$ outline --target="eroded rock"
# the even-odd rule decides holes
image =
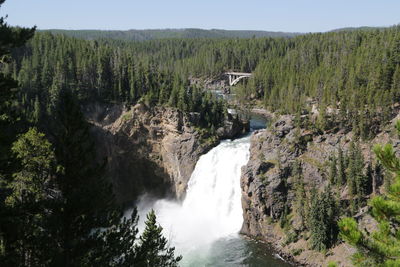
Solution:
[[[243,133],[245,127],[240,121],[227,118],[221,134],[216,138],[208,138],[198,132],[194,126],[198,123],[199,114],[195,113],[186,114],[176,109],[165,107],[158,107],[150,108],[143,104],[138,104],[132,107],[112,106],[106,106],[98,104],[94,104],[85,108],[86,116],[93,126],[92,130],[96,138],[99,160],[105,158],[107,162],[107,174],[112,180],[118,201],[122,203],[133,201],[139,195],[145,192],[149,192],[163,196],[168,195],[181,199],[184,195],[188,181],[200,156],[219,143],[219,139],[226,138],[232,138]]]

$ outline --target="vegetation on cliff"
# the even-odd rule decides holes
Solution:
[[[89,126],[82,114],[74,94],[68,88],[59,92],[59,99],[53,103],[52,110],[53,117],[47,120],[47,134],[41,133],[27,118],[20,108],[24,106],[15,80],[8,73],[0,73],[0,128],[1,159],[0,164],[0,263],[5,266],[86,266],[90,265],[109,266],[133,265],[148,266],[152,263],[175,267],[182,257],[175,257],[173,248],[168,248],[166,240],[161,234],[161,228],[157,225],[154,213],[149,214],[145,231],[139,238],[137,234],[137,215],[134,211],[130,219],[123,219],[121,210],[115,203],[111,187],[107,179],[103,176],[102,167],[94,161],[93,143],[89,131]],[[0,63],[2,68],[7,68],[10,50],[22,45],[32,36],[35,29],[17,29],[9,27],[0,17]],[[0,5],[5,1],[1,0]]]
[[[329,117],[330,121],[359,134],[367,139],[379,131],[379,125],[388,121],[399,99],[400,81],[400,51],[399,26],[384,29],[346,31],[303,35],[291,38],[225,39],[173,39],[132,42],[111,39],[85,40],[47,33],[37,33],[27,46],[13,51],[13,62],[4,68],[5,73],[11,74],[22,86],[23,109],[32,119],[51,110],[61,90],[69,88],[83,101],[98,100],[131,104],[141,100],[150,105],[165,104],[187,111],[196,111],[202,114],[203,126],[208,127],[219,123],[219,111],[222,104],[210,97],[204,97],[204,92],[188,82],[188,77],[217,77],[226,70],[233,69],[253,73],[252,78],[237,89],[237,95],[245,101],[260,100],[269,110],[295,114],[311,108],[315,103],[319,108],[321,118],[318,123],[321,128],[329,126],[323,117]]]
[[[393,156],[399,147],[398,137],[389,130],[389,124],[372,140],[363,140],[353,132],[338,128],[327,128],[324,132],[317,128],[307,126],[318,120],[317,115],[309,122],[310,116],[279,115],[266,130],[257,132],[253,135],[251,147],[251,157],[242,174],[243,206],[245,219],[242,230],[244,234],[261,238],[274,244],[283,254],[293,258],[298,262],[306,264],[328,264],[331,260],[345,266],[351,264],[350,255],[356,251],[343,242],[339,230],[339,219],[351,216],[348,229],[356,231],[357,220],[362,228],[359,232],[365,235],[365,240],[369,245],[374,238],[375,225],[374,218],[368,215],[367,203],[376,203],[369,199],[377,195],[382,195],[378,199],[392,199],[385,196],[386,192],[391,192],[396,185],[388,170],[383,170],[384,160],[392,164],[397,164],[395,160],[389,158],[389,154]],[[379,161],[375,160],[371,151],[371,144],[382,142],[382,140],[392,140],[395,147],[389,152],[384,148],[375,148]],[[372,249],[377,247],[362,248],[362,243],[356,245],[365,253],[375,253]],[[387,234],[396,235],[397,223],[389,223],[391,230]],[[396,242],[389,236],[385,241],[388,249]],[[395,202],[391,202],[387,204],[377,203],[380,207],[388,211],[388,207]],[[376,266],[372,264],[363,266]]]
[[[358,266],[400,266],[400,237],[399,233],[400,199],[400,160],[396,155],[392,145],[388,144],[384,146],[378,145],[374,146],[374,151],[379,160],[387,170],[396,174],[395,182],[390,187],[388,192],[383,195],[373,197],[369,202],[372,215],[378,223],[376,229],[371,233],[363,227],[359,226],[354,218],[343,218],[339,223],[341,237],[347,242],[353,245],[358,249],[357,253],[353,255],[353,263]],[[396,126],[399,135],[400,133],[400,120]]]
[[[47,116],[53,116],[63,91],[70,90],[83,103],[89,103],[95,101],[131,105],[141,101],[149,106],[164,105],[175,107],[184,112],[197,112],[200,116],[197,126],[210,129],[219,127],[224,119],[225,111],[225,105],[223,101],[189,83],[188,77],[180,74],[173,66],[174,53],[182,54],[185,49],[181,45],[171,51],[162,53],[156,52],[158,48],[165,51],[160,44],[135,45],[134,43],[123,43],[111,40],[103,41],[92,41],[80,40],[63,36],[37,33],[25,47],[13,50],[13,61],[3,68],[4,73],[12,76],[22,85],[18,96],[21,100],[20,107],[26,117],[33,122],[39,122]],[[167,62],[171,64],[167,69],[163,64]]]

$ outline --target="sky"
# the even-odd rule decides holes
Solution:
[[[400,23],[400,0],[246,0],[240,1],[234,0],[109,0],[7,0],[0,9],[0,16],[8,15],[7,21],[10,25],[31,27],[35,25],[40,29],[92,29],[115,30],[142,29],[186,28],[281,31],[290,32],[318,32],[347,27],[372,26],[391,26]]]

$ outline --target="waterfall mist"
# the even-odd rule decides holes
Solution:
[[[193,257],[201,257],[211,248],[211,244],[220,239],[235,235],[239,232],[243,221],[241,202],[241,189],[240,185],[241,167],[247,163],[249,156],[250,136],[239,139],[223,141],[216,147],[200,158],[189,181],[185,200],[181,203],[165,199],[152,201],[144,197],[138,206],[140,221],[139,228],[144,228],[143,222],[148,211],[153,208],[156,213],[159,222],[164,229],[164,234],[170,241],[171,245],[176,247],[176,251],[184,256],[183,263],[188,262],[193,263]]]

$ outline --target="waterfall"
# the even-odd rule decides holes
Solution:
[[[242,214],[240,181],[241,167],[245,165],[249,158],[250,137],[249,136],[231,141],[229,140],[222,141],[219,145],[200,157],[188,184],[185,200],[181,203],[168,200],[158,200],[149,205],[143,200],[138,207],[142,220],[150,207],[155,210],[159,222],[164,229],[164,234],[176,248],[177,252],[184,256],[184,263],[193,264],[193,256],[197,257],[208,250],[215,241],[237,234],[241,227],[243,220]]]

